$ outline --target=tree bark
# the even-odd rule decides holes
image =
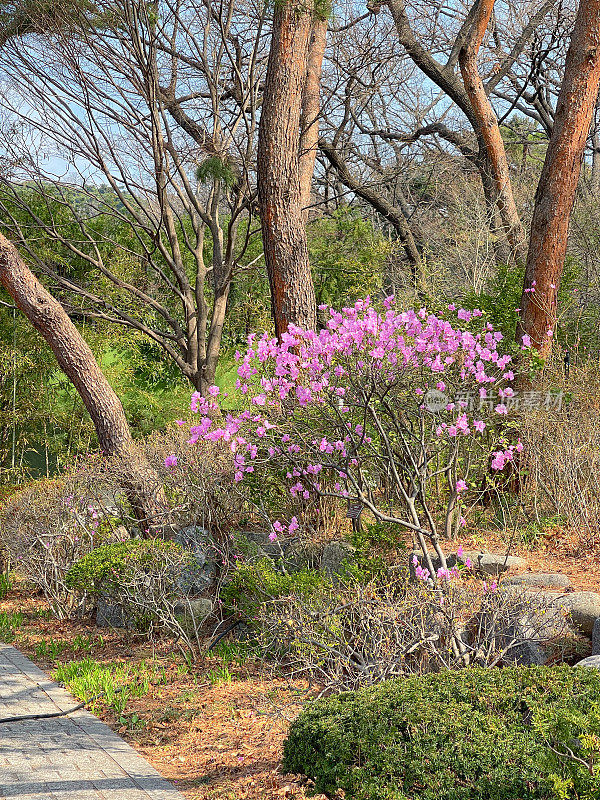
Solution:
[[[576,193],[584,151],[597,98],[600,79],[600,0],[580,0],[575,23],[565,63],[565,72],[558,98],[553,128],[536,194],[530,236],[519,323],[517,327],[517,342],[526,334],[544,360],[550,354],[553,337],[547,333],[553,330],[556,320],[557,295],[566,255],[569,224]]]
[[[120,401],[103,374],[91,350],[61,305],[39,282],[24,262],[13,244],[0,233],[0,283],[12,298],[15,304],[47,342],[54,354],[60,367],[71,381],[81,397],[93,421],[101,448],[105,455],[118,461],[124,477],[124,488],[143,533],[156,532],[163,529],[168,513],[168,506],[158,475],[135,445]]]
[[[483,141],[490,181],[492,185],[504,230],[515,261],[524,263],[527,254],[525,234],[513,195],[507,157],[497,118],[493,110],[478,70],[477,57],[495,5],[495,0],[479,0],[474,19],[471,34],[459,53],[459,65],[464,85],[477,125],[476,131]]]
[[[307,60],[307,69],[306,80],[303,92],[300,123],[300,140],[299,173],[301,200],[301,205],[305,222],[308,221],[313,176],[316,157],[318,149],[320,101],[320,90],[322,67],[326,46],[328,20],[316,17],[313,22],[312,30]]]
[[[271,292],[272,310],[276,334],[280,339],[291,323],[310,330],[316,328],[316,301],[309,261],[299,173],[300,121],[303,90],[306,82],[308,53],[313,17],[311,9],[295,0],[275,4],[272,34],[259,127],[257,161],[258,197],[262,228],[264,252]]]

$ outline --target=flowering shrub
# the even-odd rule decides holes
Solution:
[[[424,554],[431,579],[436,580],[428,545],[432,545],[443,568],[447,565],[438,543],[440,534],[460,518],[463,499],[478,469],[486,469],[492,449],[492,469],[501,470],[522,445],[504,443],[493,448],[495,423],[507,414],[513,374],[509,368],[510,357],[497,351],[502,335],[481,320],[481,312],[450,308],[455,323],[422,310],[396,311],[393,298],[388,298],[381,313],[371,306],[369,298],[339,312],[329,308],[327,327],[316,333],[291,326],[280,343],[264,334],[260,339],[250,336],[247,353],[238,355],[238,389],[247,406],[240,414],[219,414],[219,387],[210,387],[207,398],[194,394],[191,407],[201,418],[191,429],[191,442],[208,441],[225,442],[232,452],[236,483],[255,473],[279,472],[291,496],[301,503],[317,496],[338,498],[359,509],[368,509],[377,521],[395,524],[412,533]],[[294,515],[284,523],[279,519],[272,522],[271,538],[296,533],[301,523]]]

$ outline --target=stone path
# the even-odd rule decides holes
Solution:
[[[183,800],[183,796],[126,743],[106,725],[83,709],[67,716],[52,719],[0,724],[0,800],[138,800]],[[16,649],[0,642],[0,717],[53,712],[73,707],[77,702]]]

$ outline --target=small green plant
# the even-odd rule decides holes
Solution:
[[[0,641],[7,643],[11,643],[15,640],[17,631],[22,624],[25,616],[20,612],[12,612],[0,611]]]
[[[233,677],[227,666],[222,666],[210,670],[207,674],[208,679],[211,685],[215,687],[224,684],[228,684],[233,681]]]
[[[4,573],[0,573],[0,600],[4,600],[8,593],[12,590],[13,582],[11,574],[3,572]]]
[[[125,727],[130,732],[142,730],[147,724],[145,720],[136,713],[129,714],[131,715],[122,714],[119,718],[119,724]]]
[[[244,665],[248,659],[252,657],[253,649],[249,643],[243,642],[232,642],[220,641],[212,650],[212,654],[220,658],[225,666],[233,664],[239,667]]]
[[[153,684],[166,683],[166,671],[155,665],[149,665],[146,661],[136,664],[117,662],[99,663],[89,657],[79,661],[72,661],[57,667],[54,674],[56,680],[66,686],[71,693],[82,701],[89,703],[95,698],[91,706],[92,710],[99,699],[103,699],[106,704],[119,717],[123,715],[129,699],[145,697]]]
[[[44,659],[54,660],[67,649],[69,648],[69,642],[60,640],[55,640],[53,639],[48,641],[44,639],[36,644],[35,649],[36,656],[39,658]]]
[[[55,660],[65,651],[70,650],[75,654],[82,652],[90,653],[93,648],[97,646],[101,647],[104,643],[101,636],[83,636],[79,634],[71,641],[57,640],[53,639],[49,640],[42,639],[35,647],[36,656],[39,658],[46,658],[50,660]]]

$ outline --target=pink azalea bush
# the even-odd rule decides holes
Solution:
[[[450,308],[452,320],[420,310],[399,311],[390,297],[378,311],[368,298],[340,311],[329,309],[327,326],[316,333],[291,326],[280,342],[266,335],[249,337],[247,352],[236,354],[239,361],[237,387],[246,407],[239,413],[219,413],[219,387],[211,387],[207,398],[195,393],[191,409],[199,415],[199,422],[191,428],[191,443],[203,440],[225,443],[231,451],[237,483],[253,474],[276,470],[283,479],[291,496],[301,502],[316,497],[334,497],[369,510],[377,520],[397,525],[412,533],[425,555],[429,575],[435,576],[429,552],[429,542],[446,570],[445,560],[438,543],[440,530],[448,516],[460,512],[473,473],[484,468],[502,469],[522,445],[506,443],[494,451],[493,430],[505,418],[512,395],[510,357],[497,350],[503,336],[483,321],[481,312]],[[272,522],[271,538],[294,533],[300,525],[295,517],[288,523]]]

